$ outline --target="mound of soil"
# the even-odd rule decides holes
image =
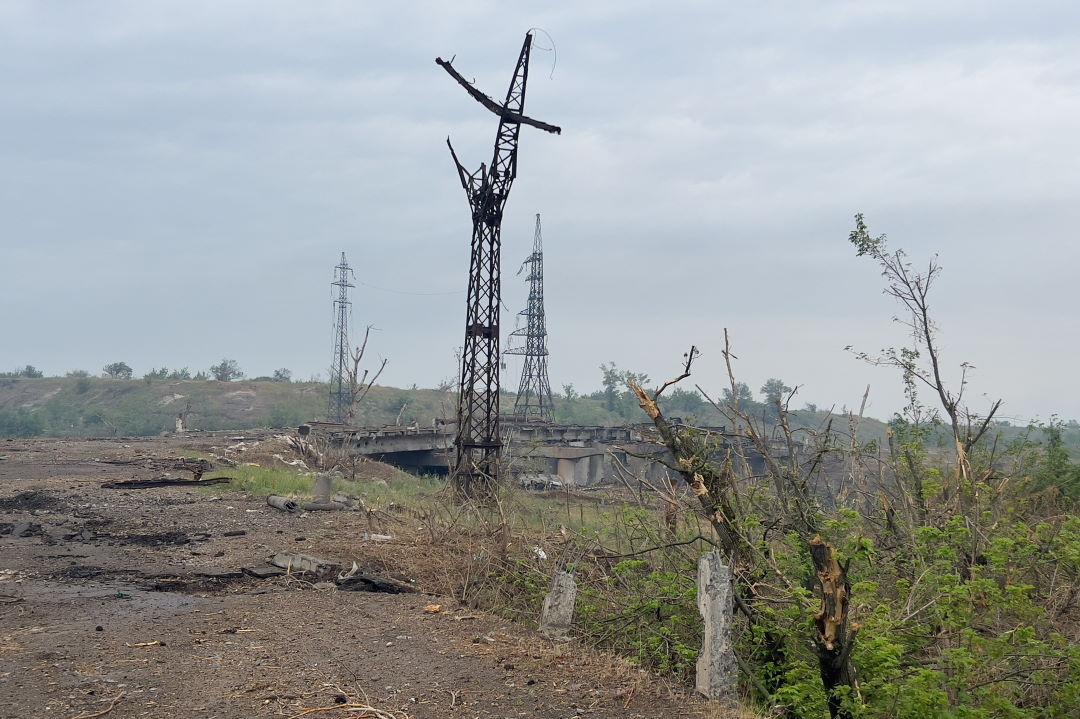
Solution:
[[[150,547],[163,546],[175,546],[188,544],[197,541],[206,540],[209,535],[201,534],[193,537],[183,532],[175,531],[170,532],[116,536],[116,540],[124,544]]]
[[[109,570],[94,566],[86,565],[73,565],[52,573],[51,576],[57,579],[90,579],[113,578],[120,576],[128,576],[141,574],[138,570],[112,569]]]
[[[35,490],[29,490],[8,498],[0,498],[0,511],[8,512],[51,510],[57,510],[66,506],[64,502],[49,494]]]

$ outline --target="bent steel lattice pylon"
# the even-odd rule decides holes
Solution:
[[[526,124],[558,135],[560,128],[523,115],[529,60],[533,40],[531,32],[526,34],[505,100],[501,105],[479,91],[455,70],[450,62],[437,58],[437,62],[475,99],[500,118],[490,168],[483,164],[473,173],[467,172],[458,159],[448,138],[448,145],[470,205],[473,229],[472,234],[465,337],[462,355],[452,484],[458,494],[468,497],[487,494],[498,484],[502,441],[499,434],[499,332],[501,225],[504,207],[517,170],[517,155],[520,126]]]

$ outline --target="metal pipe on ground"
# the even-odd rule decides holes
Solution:
[[[300,511],[298,503],[288,498],[276,495],[271,495],[267,497],[267,504],[276,509],[290,513],[296,513]]]

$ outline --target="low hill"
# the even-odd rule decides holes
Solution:
[[[87,377],[0,378],[0,438],[40,436],[74,438],[154,435],[175,430],[177,416],[183,415],[187,428],[203,430],[235,430],[265,427],[292,427],[309,420],[326,418],[328,385],[308,382],[115,379]],[[377,386],[371,390],[355,420],[359,425],[376,426],[396,424],[430,426],[436,419],[454,416],[457,394],[439,389],[405,389]],[[628,391],[608,397],[603,392],[555,398],[555,418],[559,423],[615,426],[649,421]],[[679,390],[661,401],[666,415],[699,426],[721,427],[726,421],[718,411],[696,393]],[[848,418],[809,408],[791,412],[788,419],[793,429],[821,430],[831,419],[833,430],[848,431]],[[859,422],[860,442],[886,442],[887,424],[867,417]],[[1062,440],[1071,450],[1080,445],[1080,426],[1070,423],[1062,427]],[[999,440],[1006,442],[1026,439],[1027,428],[1000,426]],[[947,431],[943,427],[929,437],[929,446],[951,447]],[[753,416],[766,417],[764,404],[751,402],[748,409]],[[502,402],[504,412],[512,411],[515,396],[504,392]]]
[[[146,436],[174,430],[177,417],[183,414],[187,428],[206,430],[243,429],[259,427],[289,427],[326,415],[328,389],[326,384],[262,381],[223,382],[192,380],[129,380],[80,377],[76,378],[0,378],[0,437],[29,436],[77,437]],[[376,425],[419,422],[430,424],[436,416],[452,413],[453,403],[446,393],[435,390],[400,390],[388,387],[374,387],[357,422]]]

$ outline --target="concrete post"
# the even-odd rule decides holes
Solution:
[[[551,588],[544,601],[540,621],[540,632],[550,638],[567,640],[572,619],[576,598],[577,589],[572,575],[561,570],[554,576]]]
[[[696,690],[706,697],[731,707],[737,706],[737,665],[731,638],[733,598],[732,578],[730,569],[724,562],[724,555],[718,550],[705,555],[699,560],[697,584],[698,588],[697,604],[704,621],[704,636],[702,649],[697,661],[696,674]]]
[[[563,459],[561,458],[557,460],[557,473],[564,486],[574,486],[576,483],[576,461],[572,459]]]
[[[593,455],[588,458],[588,473],[587,486],[595,486],[600,484],[603,477],[604,455]]]
[[[314,504],[327,504],[331,501],[330,496],[332,492],[332,487],[333,479],[331,473],[317,473],[313,490],[314,500]]]

